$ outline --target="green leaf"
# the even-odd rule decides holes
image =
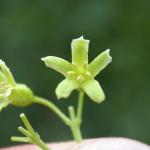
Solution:
[[[42,61],[44,61],[46,66],[53,69],[58,72],[62,74],[66,77],[67,76],[67,72],[72,70],[72,64],[65,60],[61,58],[52,56],[48,56],[44,58],[42,58]]]
[[[74,80],[66,79],[61,82],[59,84],[56,89],[56,92],[55,90],[58,99],[62,98],[66,98],[70,95],[73,90],[78,88],[78,85],[76,81]]]
[[[109,54],[110,50],[109,49],[103,52],[94,59],[90,64],[88,69],[89,71],[92,75],[94,77],[102,71],[112,60],[112,58]]]
[[[103,91],[98,81],[97,81],[93,79],[91,80],[90,80],[86,82],[82,85],[82,87],[87,95],[92,99],[90,100],[92,100],[97,103],[101,103],[105,98],[104,92]]]
[[[85,40],[83,37],[79,37],[81,38],[75,39],[73,40],[71,44],[72,54],[72,63],[80,65],[85,65],[83,64],[88,63],[88,52],[89,44],[89,40]]]

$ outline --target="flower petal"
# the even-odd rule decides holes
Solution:
[[[0,69],[0,82],[6,80],[5,76],[4,75]]]
[[[112,58],[109,54],[110,50],[109,49],[103,52],[94,59],[90,64],[88,69],[89,71],[92,75],[94,78],[98,73],[99,75],[100,71],[102,71],[112,60]]]
[[[89,40],[86,40],[82,37],[80,37],[80,38],[72,40],[71,46],[72,52],[72,63],[80,65],[83,65],[84,63],[88,63],[88,52],[89,44]]]
[[[58,72],[62,74],[66,77],[67,76],[67,72],[72,70],[72,66],[71,63],[70,63],[67,61],[61,58],[52,56],[49,56],[42,58],[42,61],[44,61],[46,66],[53,69]]]
[[[0,99],[0,111],[2,111],[2,109],[3,109],[9,105],[10,103],[10,101],[6,99],[6,100],[1,101]]]
[[[73,90],[78,88],[78,85],[76,81],[68,79],[63,80],[62,82],[60,82],[55,91],[56,94],[58,99],[62,98],[66,98],[70,95]]]
[[[4,61],[0,60],[0,67],[1,73],[3,73],[8,82],[12,85],[15,85],[16,84],[12,74],[10,70],[7,66]]]
[[[90,80],[86,82],[82,85],[82,87],[86,93],[91,99],[92,100],[97,103],[101,103],[105,98],[105,95],[98,81],[97,81],[93,79],[91,80]]]

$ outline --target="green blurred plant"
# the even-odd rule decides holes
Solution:
[[[65,78],[57,87],[55,91],[58,99],[62,98],[66,98],[70,95],[73,90],[77,89],[79,92],[77,113],[76,114],[73,106],[69,106],[70,121],[69,125],[73,134],[75,140],[80,142],[82,138],[80,130],[80,125],[82,120],[82,116],[84,97],[84,93],[86,93],[93,101],[98,103],[102,102],[105,98],[105,95],[98,81],[97,81],[93,78],[99,73],[110,63],[112,59],[110,55],[109,54],[110,50],[109,49],[105,51],[98,56],[89,64],[88,62],[88,58],[89,40],[86,40],[82,37],[73,40],[71,45],[72,51],[72,63],[70,63],[64,59],[52,56],[49,56],[41,59],[45,62],[46,66],[55,70],[65,76]]]
[[[4,62],[5,61],[0,60],[0,111],[4,108],[11,104],[15,106],[22,107],[30,105],[33,101],[33,94],[31,90],[25,85],[24,84],[20,84],[16,83],[9,69]]]
[[[59,83],[55,91],[56,95],[58,99],[63,98],[68,98],[73,90],[77,90],[79,93],[77,110],[72,106],[68,106],[69,116],[65,114],[54,104],[49,100],[45,99],[45,98],[34,95],[30,89],[25,85],[16,83],[9,69],[3,61],[0,61],[0,110],[9,105],[10,104],[21,107],[26,106],[30,104],[35,103],[48,107],[51,110],[71,129],[74,139],[79,143],[82,139],[80,128],[82,120],[83,107],[84,103],[84,98],[85,92],[89,96],[91,100],[97,103],[101,103],[105,99],[105,95],[98,81],[93,78],[97,75],[113,60],[109,54],[110,50],[109,49],[103,52],[99,55],[89,64],[88,58],[89,40],[86,40],[82,37],[73,40],[71,44],[72,54],[72,63],[70,63],[64,59],[52,56],[49,56],[42,58],[47,67],[51,68],[55,70],[65,76],[65,79]],[[23,138],[25,142],[30,137],[26,133],[24,129],[18,130],[25,134],[28,138]],[[36,142],[30,139],[29,142],[34,143]],[[19,141],[18,137],[15,139]],[[34,133],[33,129],[31,133]],[[27,122],[27,118],[26,120],[25,125]],[[31,130],[27,131],[30,132]]]
[[[25,137],[17,137],[15,136],[11,137],[11,141],[18,142],[30,143],[35,144],[43,150],[50,150],[50,149],[40,138],[39,134],[36,132],[35,132],[27,118],[25,114],[22,113],[20,116],[20,117],[26,128],[26,129],[22,127],[18,127],[19,132],[23,134]]]

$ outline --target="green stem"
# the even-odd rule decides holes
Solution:
[[[18,129],[22,134],[26,136],[27,137],[17,137],[15,136],[11,137],[11,140],[17,142],[23,142],[35,144],[41,148],[43,150],[50,150],[50,149],[40,138],[39,134],[36,132],[35,132],[30,123],[25,114],[22,113],[20,116],[20,117],[26,128],[26,129],[22,127],[19,127]]]
[[[11,136],[11,141],[15,142],[19,142],[30,143],[35,144],[41,148],[43,150],[52,150],[40,139],[35,139],[34,137],[34,143],[32,142],[30,138],[26,137],[17,137],[13,136],[12,138]]]
[[[82,120],[83,107],[84,101],[84,91],[80,90],[79,92],[78,103],[77,116],[77,117],[80,123]]]
[[[63,122],[68,126],[69,126],[72,132],[73,136],[76,141],[77,142],[81,142],[82,138],[80,127],[82,120],[82,116],[84,100],[84,91],[80,90],[79,92],[78,101],[77,116],[75,113],[74,107],[71,106],[67,109],[69,109],[69,112],[70,118],[65,115],[57,106],[50,101],[46,99],[41,97],[35,96],[33,102],[39,104],[40,104],[47,107],[51,110],[59,117],[60,117]]]
[[[51,150],[42,140],[39,140],[35,143],[43,150]]]
[[[77,117],[75,114],[74,107],[71,106],[67,109],[69,109],[69,111],[71,122],[70,128],[72,132],[73,136],[76,141],[77,142],[81,142],[82,140],[82,136],[81,132],[80,127],[82,120],[83,105],[84,99],[84,91],[81,90],[79,93],[78,102]]]
[[[76,119],[74,108],[73,106],[69,106],[69,108],[68,108],[71,121],[71,123],[70,128],[73,136],[76,142],[81,142],[82,138],[81,132],[80,129],[77,118]]]
[[[82,139],[82,138],[79,126],[78,125],[78,121],[75,115],[75,111],[73,106],[69,106],[68,108],[71,121],[70,128],[72,132],[74,138],[76,142],[80,142]]]
[[[70,125],[70,120],[57,106],[48,100],[41,97],[35,96],[34,99],[34,103],[40,104],[46,106],[47,107],[60,117],[63,122],[67,125]]]
[[[26,135],[26,134],[29,135],[27,134],[28,132],[30,136],[29,137],[31,138],[31,142],[32,142],[37,145],[43,150],[50,150],[48,146],[41,140],[39,135],[35,132],[30,123],[25,114],[22,113],[20,116],[20,117],[22,120],[27,129],[26,131],[24,128],[19,128],[22,132],[23,133]]]

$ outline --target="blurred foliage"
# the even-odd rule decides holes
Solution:
[[[84,35],[84,37],[91,40],[90,49],[90,61],[105,49],[110,48],[113,59],[113,63],[104,71],[97,78],[100,82],[105,92],[107,97],[106,101],[99,105],[87,100],[85,104],[83,130],[83,134],[85,138],[102,137],[107,136],[120,136],[137,139],[150,144],[150,116],[149,118],[150,110],[150,67],[150,43],[149,39],[150,33],[150,0],[92,0],[75,1],[63,0],[36,0],[30,1],[26,0],[0,0],[0,56],[7,64],[11,69],[15,77],[16,81],[25,83],[33,89],[36,94],[51,99],[67,113],[67,106],[72,103],[76,104],[76,91],[67,101],[63,100],[57,101],[54,93],[54,89],[63,77],[54,71],[46,68],[40,60],[41,56],[54,55],[70,60],[70,44],[72,39]],[[43,140],[48,141],[54,141],[71,140],[72,138],[68,128],[52,113],[41,106],[33,105],[27,108],[21,108],[9,107],[0,113],[0,147],[13,144],[10,141],[10,135],[17,135],[17,126],[21,124],[19,117],[20,112],[25,112],[31,121],[34,128],[40,133]]]

